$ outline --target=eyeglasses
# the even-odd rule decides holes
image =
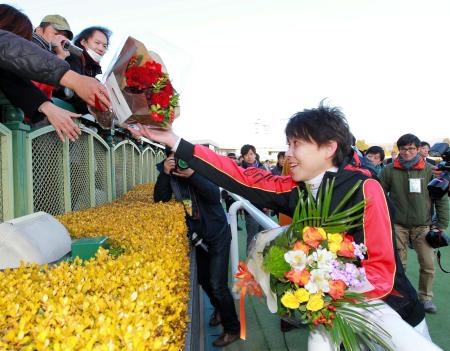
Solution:
[[[415,147],[409,147],[407,148],[399,148],[399,152],[404,153],[409,152],[411,153],[417,150],[417,148]]]

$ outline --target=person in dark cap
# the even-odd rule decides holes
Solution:
[[[35,30],[33,34],[33,42],[45,49],[56,54],[59,58],[64,59],[71,54],[63,48],[64,42],[72,40],[73,34],[67,21],[65,18],[59,15],[47,15],[42,20],[38,27]]]

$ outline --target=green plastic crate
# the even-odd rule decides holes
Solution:
[[[103,236],[99,237],[85,238],[78,239],[72,242],[71,247],[71,255],[73,260],[77,256],[83,260],[88,260],[93,257],[95,257],[96,253],[100,247],[107,248],[109,246],[107,242],[109,237]]]

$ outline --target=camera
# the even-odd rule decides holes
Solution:
[[[191,242],[194,247],[200,247],[207,252],[208,252],[208,248],[207,247],[203,242],[203,238],[200,237],[197,233],[193,232],[192,233],[188,233],[188,236]]]
[[[180,170],[185,170],[189,168],[189,165],[184,160],[177,158],[175,158],[175,160],[176,168]]]
[[[83,49],[79,48],[80,47],[74,45],[69,41],[64,41],[62,44],[62,48],[72,54],[76,56],[80,57],[83,52]],[[52,50],[54,53],[57,46],[52,43],[51,45],[52,49]]]
[[[436,249],[437,248],[448,246],[450,242],[450,238],[443,232],[436,229],[431,229],[426,235],[426,240],[431,247]]]
[[[431,181],[428,185],[427,188],[432,199],[439,199],[443,197],[446,193],[450,196],[449,190],[450,176],[450,149],[449,144],[445,143],[436,143],[429,151],[430,156],[435,156],[442,157],[443,161],[437,165],[438,170],[442,171],[442,173]]]

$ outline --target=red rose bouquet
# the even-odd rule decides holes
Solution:
[[[106,76],[105,84],[108,90],[112,106],[112,118],[118,126],[124,127],[128,124],[139,123],[164,128],[168,128],[179,114],[179,96],[173,87],[165,66],[161,59],[156,53],[148,51],[142,43],[130,36],[126,41],[119,54],[112,62]]]

